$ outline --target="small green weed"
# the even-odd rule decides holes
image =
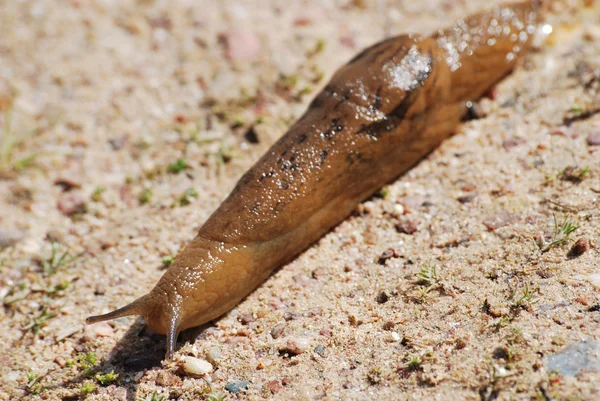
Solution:
[[[40,393],[42,389],[42,387],[39,381],[42,377],[38,376],[31,372],[27,372],[26,374],[27,382],[26,387],[27,391],[31,393],[36,395]]]
[[[191,204],[192,200],[196,198],[198,195],[198,193],[195,188],[191,187],[190,186],[183,194],[179,199],[178,202],[179,206],[185,206]]]
[[[95,374],[94,378],[97,382],[103,386],[105,386],[109,385],[113,383],[119,378],[118,374],[114,373],[114,369],[109,372],[104,373],[100,372],[99,372]]]
[[[72,262],[76,259],[76,256],[71,256],[68,249],[61,253],[61,244],[57,242],[52,242],[51,249],[51,253],[50,257],[42,261],[42,265],[44,274],[48,276],[55,274],[58,268],[62,267]]]
[[[177,174],[183,171],[189,167],[189,164],[183,159],[178,159],[176,162],[172,163],[167,166],[167,172],[173,174]]]
[[[28,324],[22,328],[26,331],[31,330],[34,335],[37,335],[42,327],[46,325],[48,321],[56,316],[56,312],[48,312],[48,307],[44,306],[40,312],[36,317],[32,318]]]
[[[570,234],[579,228],[575,223],[565,218],[562,223],[559,224],[555,216],[553,216],[554,226],[554,231],[553,240],[548,243],[541,248],[542,253],[546,252],[555,246],[564,243],[568,241]]]

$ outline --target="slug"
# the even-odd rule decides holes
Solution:
[[[364,50],[336,72],[329,83],[314,99],[304,114],[239,181],[229,196],[201,227],[196,237],[179,253],[170,267],[151,291],[128,305],[107,314],[86,318],[88,324],[130,315],[141,315],[150,329],[166,336],[166,359],[172,359],[179,331],[214,320],[232,308],[269,277],[274,270],[289,261],[350,215],[357,204],[372,195],[376,190],[405,172],[452,134],[466,111],[466,102],[476,99],[513,69],[521,55],[530,47],[531,39],[542,14],[542,0],[503,5],[462,19],[449,28],[427,36],[403,35],[387,39]]]

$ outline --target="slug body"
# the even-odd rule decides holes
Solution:
[[[409,169],[451,134],[466,111],[466,102],[477,98],[513,69],[519,57],[528,47],[541,14],[540,1],[527,1],[503,6],[459,20],[454,26],[430,36],[403,35],[385,40],[363,51],[339,70],[302,116],[239,181],[230,195],[203,225],[198,234],[181,252],[151,292],[122,308],[108,314],[88,318],[86,322],[91,323],[128,315],[142,315],[150,329],[167,336],[167,358],[172,359],[178,333],[184,329],[200,325],[218,317],[232,308],[265,280],[275,269],[291,259],[347,217],[358,203],[369,197],[379,188]]]

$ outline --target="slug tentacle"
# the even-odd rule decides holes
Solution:
[[[86,318],[86,323],[91,324],[114,319],[121,317],[136,315],[143,315],[143,311],[147,302],[148,294],[141,297],[129,304],[125,306],[105,314],[101,315],[97,315]]]

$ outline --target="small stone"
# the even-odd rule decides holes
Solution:
[[[382,326],[383,330],[390,331],[395,327],[395,323],[391,321],[386,321]]]
[[[109,337],[113,335],[114,334],[114,330],[112,326],[109,323],[105,322],[102,322],[95,324],[93,328],[95,332],[98,337]]]
[[[60,197],[57,202],[57,207],[60,212],[65,216],[70,217],[74,215],[79,214],[85,213],[87,209],[86,204],[81,194],[75,193],[67,193]]]
[[[587,277],[588,280],[596,290],[600,290],[600,274],[592,274],[588,276]]]
[[[325,351],[325,347],[321,344],[319,344],[314,348],[314,352],[320,356],[323,357]]]
[[[65,358],[59,356],[54,359],[54,361],[55,363],[62,368],[64,368],[67,364]]]
[[[157,385],[161,386],[172,387],[177,386],[181,386],[183,381],[180,377],[168,371],[162,371],[158,373],[155,381]]]
[[[378,295],[376,299],[376,301],[380,304],[386,303],[389,299],[389,298],[388,294],[384,291],[381,291]]]
[[[455,342],[455,349],[464,349],[468,345],[467,341],[463,338],[457,338]]]
[[[310,345],[310,339],[303,337],[291,337],[287,342],[285,346],[280,351],[294,355],[298,355],[307,351]]]
[[[213,347],[208,350],[206,357],[211,364],[216,365],[219,360],[220,360],[222,353],[222,352],[221,348],[217,347]]]
[[[296,320],[300,318],[301,316],[301,315],[295,312],[291,311],[286,311],[283,316],[286,321]]]
[[[589,250],[589,240],[586,238],[581,238],[576,241],[576,242],[572,247],[568,253],[567,256],[571,258],[574,258],[580,256],[584,253]]]
[[[289,330],[285,324],[281,324],[276,326],[272,329],[270,333],[273,338],[274,339],[275,339],[286,336],[289,332]]]
[[[546,363],[548,371],[555,371],[562,375],[576,376],[584,372],[592,372],[590,373],[600,372],[600,343],[593,340],[577,342],[571,344],[559,353],[549,356]]]
[[[275,380],[272,380],[267,382],[262,386],[273,394],[276,394],[281,391],[282,387],[282,386],[279,381]]]
[[[224,388],[229,392],[235,394],[236,394],[243,390],[247,390],[250,384],[248,381],[244,380],[234,380],[236,381],[231,381],[225,384]]]
[[[589,146],[600,146],[600,131],[597,131],[590,133],[588,137],[587,138],[587,142]]]
[[[397,342],[401,340],[401,337],[399,333],[395,332],[391,332],[390,335],[392,341]]]
[[[418,230],[417,225],[414,221],[410,220],[404,220],[396,224],[395,228],[396,228],[397,232],[411,235],[412,234],[416,232]]]
[[[88,340],[93,340],[98,337],[109,337],[114,334],[114,330],[110,324],[106,322],[101,322],[94,324],[90,325],[86,325],[84,329],[84,337]]]
[[[26,232],[18,230],[10,229],[6,229],[0,228],[0,248],[5,248],[13,245],[17,243],[25,237]]]
[[[413,210],[417,209],[421,207],[425,201],[424,197],[422,196],[409,196],[400,200],[401,204],[407,209],[411,209]]]
[[[239,316],[238,315],[238,319],[242,325],[247,325],[255,321],[256,319],[253,313],[246,313]]]
[[[258,55],[261,49],[261,44],[259,39],[254,32],[237,30],[232,30],[219,35],[220,42],[224,45],[226,57],[230,60],[235,61],[247,61],[255,59]]]
[[[468,194],[470,195],[461,196],[456,199],[459,201],[459,202],[464,204],[472,202],[477,196],[477,194]]]
[[[207,361],[203,359],[194,357],[187,356],[183,358],[183,368],[185,372],[190,374],[197,375],[204,375],[212,372],[213,368],[212,364]]]
[[[488,217],[482,222],[491,232],[497,229],[517,222],[520,218],[518,215],[506,212],[505,210],[494,215]]]
[[[378,264],[383,265],[385,265],[386,260],[387,260],[396,256],[396,254],[395,250],[390,248],[382,253],[379,258],[378,260]]]
[[[64,192],[68,192],[74,189],[79,189],[81,188],[81,184],[75,181],[65,178],[59,178],[54,181],[54,185],[61,187],[62,191]]]
[[[255,128],[253,124],[244,134],[244,139],[251,144],[256,144],[260,143],[260,141]]]
[[[521,138],[513,138],[515,137],[504,140],[502,145],[504,149],[508,152],[521,144],[525,143],[525,140]]]
[[[108,399],[116,401],[127,401],[128,397],[128,389],[124,387],[109,386],[106,391],[106,395],[108,396]]]

